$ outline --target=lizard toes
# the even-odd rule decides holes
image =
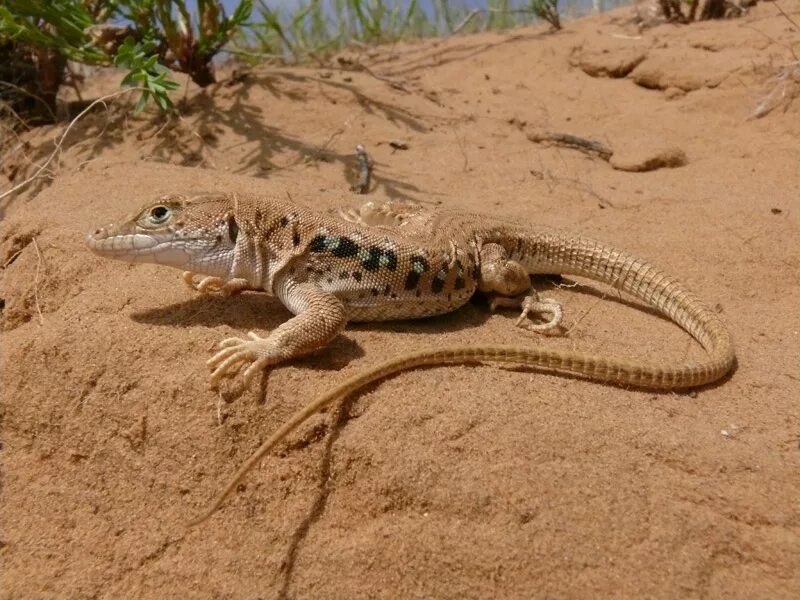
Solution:
[[[203,294],[207,294],[222,291],[224,287],[225,282],[222,278],[210,276],[206,276],[190,271],[184,271],[182,275],[183,281],[191,288]]]
[[[217,344],[217,348],[247,347],[254,348],[262,344],[266,340],[250,330],[247,334],[250,340],[234,337],[225,339]]]
[[[216,346],[221,349],[227,349],[229,348],[245,346],[250,343],[246,340],[235,337],[227,338],[221,341]]]
[[[537,332],[544,332],[558,327],[562,319],[563,313],[561,304],[554,300],[549,298],[540,299],[535,296],[528,296],[522,303],[522,312],[516,322],[516,326],[523,327],[529,330]],[[528,318],[530,313],[545,314],[551,315],[550,319],[543,323],[533,323]]]
[[[268,366],[273,365],[280,360],[277,354],[271,352],[259,356],[252,364],[246,368],[243,375],[245,387],[249,386],[255,376],[260,372],[266,369]]]
[[[225,361],[231,357],[236,356],[250,357],[251,361],[254,357],[253,353],[245,347],[247,343],[242,340],[238,340],[241,344],[233,345],[229,345],[216,352],[212,357],[208,359],[206,364],[210,367],[214,367]]]
[[[207,361],[207,365],[212,368],[211,380],[212,386],[223,377],[235,375],[245,364],[250,363],[245,370],[243,377],[245,387],[249,386],[255,375],[270,365],[280,361],[280,352],[252,331],[247,334],[252,339],[229,338],[220,342],[218,351]]]
[[[219,278],[213,277],[205,277],[196,285],[196,289],[201,293],[207,294],[221,291],[223,288],[223,280]]]
[[[253,358],[247,355],[250,353],[239,352],[231,355],[217,365],[211,374],[210,380],[213,385],[225,376],[234,376],[240,369],[242,364]]]
[[[252,381],[258,373],[262,371],[270,364],[275,361],[270,360],[270,357],[262,357],[255,361],[247,367],[243,374],[243,383],[245,387],[249,387]]]
[[[197,273],[190,271],[184,271],[182,274],[182,278],[185,283],[191,288],[196,289],[196,285],[194,280]]]

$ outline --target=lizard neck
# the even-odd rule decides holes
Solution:
[[[246,280],[252,287],[266,289],[265,284],[270,263],[269,257],[271,253],[267,247],[268,240],[261,240],[259,236],[251,232],[246,228],[240,228],[227,276],[231,279],[241,278]]]
[[[301,241],[306,235],[304,230],[309,229],[313,220],[308,218],[304,210],[286,202],[265,203],[247,196],[237,197],[235,217],[238,229],[233,257],[226,276],[231,279],[238,278],[245,279],[251,287],[261,289],[270,295],[274,295],[274,283],[276,278],[301,249]]]

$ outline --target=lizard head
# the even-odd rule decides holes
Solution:
[[[239,230],[234,213],[234,197],[223,194],[205,194],[190,196],[170,194],[149,203],[135,214],[117,223],[95,229],[86,236],[87,246],[95,253],[105,257],[131,262],[143,262],[161,264],[205,274],[223,276],[227,274],[234,260],[235,248]]]

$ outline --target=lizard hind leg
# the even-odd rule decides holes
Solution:
[[[521,308],[521,313],[515,323],[516,326],[521,327],[537,332],[544,332],[557,328],[562,320],[563,312],[561,304],[552,298],[541,298],[535,290],[531,289],[527,293],[512,297],[502,296],[495,294],[490,294],[490,308],[493,312],[499,308]],[[549,314],[550,318],[542,323],[536,323],[530,320],[531,315]]]
[[[509,259],[505,248],[497,244],[485,244],[481,249],[481,268],[478,289],[488,295],[490,300],[490,308],[493,312],[498,308],[521,308],[521,314],[514,325],[538,332],[544,332],[557,328],[560,324],[563,314],[561,304],[552,298],[541,298],[537,292],[531,288],[529,275],[521,263]],[[531,320],[531,316],[546,314],[550,317],[542,323],[536,323]]]
[[[339,209],[334,212],[338,217],[345,221],[359,225],[370,227],[399,227],[409,215],[413,215],[414,211],[409,207],[400,207],[396,205],[388,203],[378,204],[374,202],[370,201],[355,209],[351,208]]]

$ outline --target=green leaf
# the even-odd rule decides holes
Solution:
[[[146,104],[149,95],[147,91],[143,90],[141,95],[138,101],[133,110],[134,114],[137,114],[141,112]]]
[[[121,87],[135,87],[136,83],[133,78],[134,72],[129,72],[123,79],[120,84]]]

